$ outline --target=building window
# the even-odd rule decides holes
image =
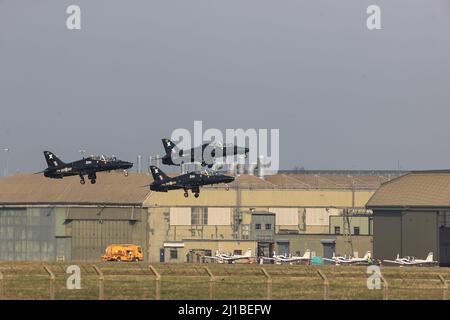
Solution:
[[[207,207],[192,207],[191,210],[191,225],[207,225],[208,223],[208,214]]]
[[[270,224],[266,224],[265,227],[266,230],[271,230],[272,229],[272,225]]]
[[[261,224],[255,224],[255,229],[257,230],[261,230]]]
[[[354,227],[354,235],[360,235],[360,227]]]
[[[340,226],[335,226],[334,229],[334,234],[340,234]]]
[[[174,260],[178,259],[178,250],[176,249],[170,249],[170,259],[174,259]]]

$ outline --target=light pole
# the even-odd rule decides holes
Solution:
[[[8,174],[8,157],[10,150],[10,148],[3,148],[3,150],[6,154],[5,161],[4,173],[4,177],[6,177]]]

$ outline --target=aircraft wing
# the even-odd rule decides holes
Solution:
[[[252,257],[233,257],[230,259],[234,260],[249,259],[254,258]]]
[[[415,265],[420,265],[433,264],[438,262],[436,261],[412,261],[414,262],[410,262],[406,264]]]
[[[294,262],[299,261],[308,260],[310,259],[306,259],[301,257],[297,257],[293,258],[288,258],[284,261],[290,262]]]
[[[239,257],[234,257],[230,256],[232,257],[224,257],[221,259],[228,261],[235,261],[237,260],[250,259],[254,257],[245,257],[247,256]]]
[[[340,260],[337,262],[346,264],[350,264],[358,262],[360,261],[358,261],[344,260]]]
[[[219,257],[211,256],[203,256],[204,259],[219,259]]]
[[[383,262],[391,263],[396,264],[404,264],[399,262],[400,261],[390,260],[383,260]]]

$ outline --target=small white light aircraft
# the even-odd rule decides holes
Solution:
[[[219,263],[234,263],[238,260],[248,260],[249,262],[253,258],[251,249],[249,249],[242,255],[233,255],[226,253],[221,253],[217,250],[215,256],[205,256],[202,258],[207,259],[215,260]]]
[[[334,262],[336,265],[345,264],[371,264],[372,262],[371,252],[367,251],[364,256],[365,257],[360,258],[354,257],[347,258],[346,256],[335,256],[334,252],[332,258],[323,258],[323,260],[328,261]]]
[[[276,255],[275,251],[273,254],[273,257],[263,257],[263,259],[272,260],[274,260],[276,264],[280,264],[287,263],[291,264],[304,261],[310,261],[311,257],[311,253],[310,250],[305,251],[305,252],[303,256],[299,256],[285,255],[287,254],[281,255]]]
[[[412,256],[408,256],[401,258],[400,258],[398,253],[397,256],[395,260],[382,260],[385,262],[390,263],[397,264],[401,266],[416,266],[425,265],[436,264],[439,262],[437,261],[433,261],[433,252],[429,252],[428,255],[425,260],[423,259],[418,259]]]

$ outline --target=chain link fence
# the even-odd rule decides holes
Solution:
[[[0,264],[0,299],[52,300],[93,299],[145,300],[149,299],[192,300],[204,300],[287,299],[292,300],[319,299],[363,299],[367,300],[380,299],[448,299],[448,282],[450,278],[450,270],[446,268],[413,268],[381,267],[377,286],[370,288],[372,276],[364,266],[354,266],[260,265],[178,264],[112,263],[23,263],[5,262]]]

